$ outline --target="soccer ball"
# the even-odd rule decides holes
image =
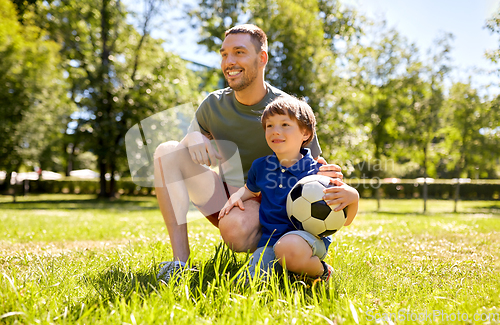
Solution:
[[[335,233],[345,224],[346,216],[345,210],[336,212],[321,198],[324,196],[324,189],[335,185],[330,184],[330,178],[326,176],[316,175],[311,175],[305,177],[298,181],[296,185],[292,188],[287,197],[286,209],[289,218],[295,227],[299,229],[298,225],[302,225],[303,229],[316,236],[322,237],[331,235]]]

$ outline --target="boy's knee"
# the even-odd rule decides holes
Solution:
[[[307,248],[305,245],[309,246],[300,236],[294,235],[286,235],[281,238],[274,246],[274,250],[276,257],[281,265],[286,263],[287,269],[293,270],[296,264],[300,265],[304,259],[308,259],[311,257]]]

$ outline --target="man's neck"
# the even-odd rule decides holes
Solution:
[[[266,84],[263,79],[254,82],[246,88],[240,91],[235,91],[235,96],[238,102],[249,107],[258,103],[265,97],[267,93],[267,89]]]

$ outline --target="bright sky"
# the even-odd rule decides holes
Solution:
[[[493,82],[499,85],[500,81],[498,77],[487,76],[487,72],[495,68],[484,56],[485,50],[498,48],[500,41],[500,35],[491,34],[489,30],[484,28],[486,19],[490,18],[500,7],[500,0],[359,0],[340,0],[341,3],[355,7],[360,13],[377,20],[386,19],[389,27],[393,27],[410,41],[415,43],[424,55],[435,39],[445,32],[450,32],[456,37],[452,43],[452,56],[455,65],[454,80],[467,81],[468,76],[472,75],[474,84],[478,87]],[[211,66],[219,66],[220,60],[219,55],[214,53],[208,53],[202,48],[196,45],[197,35],[190,30],[175,38],[170,38],[167,49],[174,51],[184,58]],[[172,25],[172,31],[179,30],[178,23]],[[500,93],[498,86],[493,93]],[[481,68],[483,72],[476,71]]]
[[[500,8],[500,0],[420,0],[416,1],[402,0],[342,0],[343,3],[356,7],[360,13],[379,20],[386,19],[389,26],[393,27],[410,41],[416,43],[423,54],[432,44],[434,39],[444,32],[451,33],[455,36],[452,46],[452,58],[461,76],[455,76],[466,82],[466,76],[473,75],[473,81],[478,84],[484,84],[494,81],[498,82],[498,78],[486,76],[475,71],[474,68],[479,68],[488,71],[496,67],[484,57],[485,50],[498,48],[500,35],[491,34],[490,30],[484,29],[485,21],[493,16],[494,12]]]

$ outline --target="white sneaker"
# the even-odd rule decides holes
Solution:
[[[157,280],[167,283],[173,278],[176,278],[186,271],[196,271],[193,269],[191,269],[189,265],[184,262],[176,261],[169,261],[165,262],[159,263],[160,269],[157,276]]]

